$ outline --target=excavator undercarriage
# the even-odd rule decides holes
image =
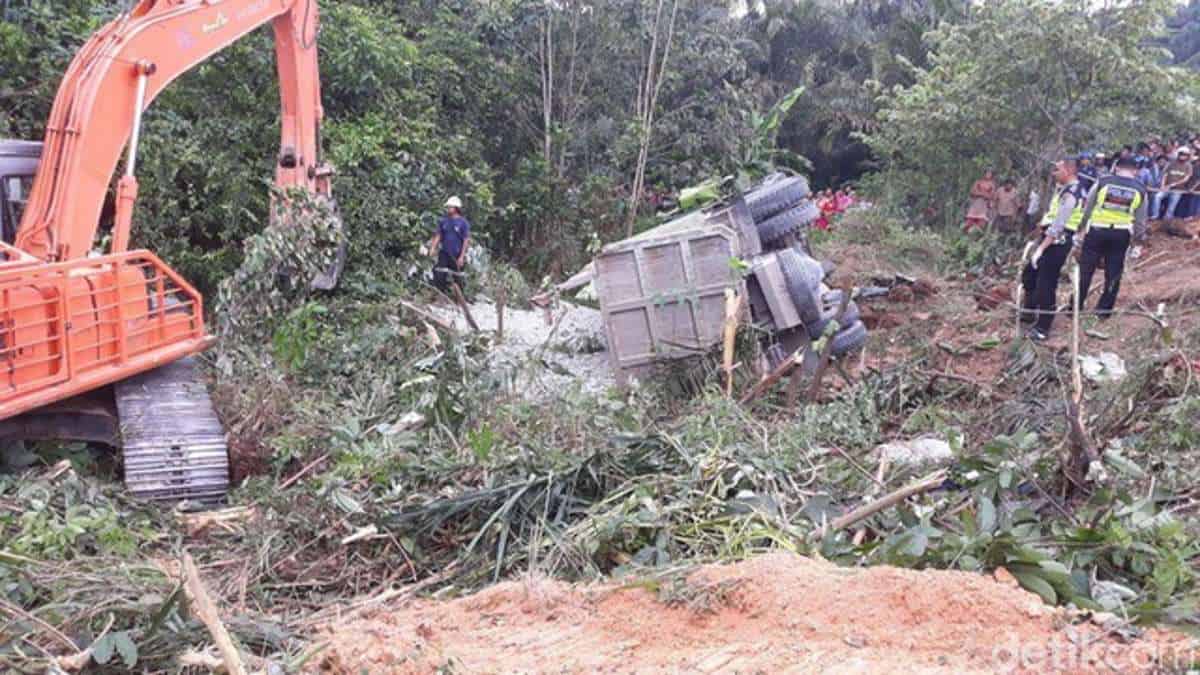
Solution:
[[[205,506],[220,502],[230,488],[230,468],[225,432],[210,399],[209,393],[192,356],[112,385],[14,417],[0,421],[0,446],[8,442],[79,441],[106,446],[119,451],[125,485],[133,496],[140,499]]]
[[[331,203],[332,167],[323,160],[320,129],[324,114],[321,103],[317,42],[320,27],[316,0],[141,0],[96,32],[78,52],[65,73],[46,124],[44,143],[0,141],[0,368],[0,439],[74,438],[122,447],[126,483],[135,495],[156,500],[218,501],[228,488],[229,475],[224,433],[191,358],[215,342],[205,327],[203,299],[192,286],[149,251],[130,249],[133,216],[139,188],[136,173],[142,114],[159,93],[181,75],[265,24],[273,27],[280,96],[280,145],[274,183],[281,190],[299,189]],[[336,283],[344,255],[331,271],[313,282],[326,290]],[[103,217],[109,233],[106,255],[96,237]],[[111,221],[103,214],[110,194],[114,196]]]

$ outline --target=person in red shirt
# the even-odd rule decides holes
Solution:
[[[820,210],[820,215],[813,225],[818,229],[823,230],[829,230],[831,225],[831,216],[835,213],[834,200],[831,190],[827,189],[818,196],[817,205]]]

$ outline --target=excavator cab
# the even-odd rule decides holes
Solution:
[[[33,183],[41,151],[42,143],[35,142],[0,139],[0,241],[6,244],[12,244]]]

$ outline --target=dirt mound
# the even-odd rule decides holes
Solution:
[[[671,583],[580,588],[545,580],[503,583],[470,597],[449,601],[420,601],[328,627],[323,637],[329,641],[319,668],[332,673],[425,673],[447,668],[456,672],[798,672],[868,673],[890,671],[933,673],[1012,672],[1133,672],[1184,657],[1184,643],[1174,635],[1153,630],[1132,642],[1120,641],[1116,630],[1085,621],[1074,625],[1066,612],[1043,605],[1037,597],[1009,584],[976,574],[889,568],[845,569],[826,562],[785,554],[771,554],[738,564],[706,567]]]

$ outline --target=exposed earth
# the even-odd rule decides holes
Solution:
[[[1017,280],[1014,274],[997,272],[994,276],[938,278],[932,284],[937,292],[928,298],[902,288],[885,299],[861,301],[864,322],[873,330],[866,349],[854,366],[881,368],[911,359],[914,340],[933,348],[930,369],[984,384],[992,384],[1004,373],[1009,347],[1018,333],[1015,310]],[[1156,232],[1144,247],[1141,256],[1127,265],[1118,302],[1118,317],[1104,322],[1086,314],[1082,321],[1081,354],[1108,352],[1123,354],[1161,328],[1149,317],[1162,309],[1166,325],[1175,329],[1200,324],[1200,289],[1195,272],[1200,268],[1200,242]],[[838,248],[839,272],[834,282],[862,285],[871,277],[903,271],[891,260],[879,259],[869,246]],[[1069,349],[1070,318],[1059,316],[1045,350]],[[1097,271],[1090,300],[1094,300],[1103,281],[1103,271]],[[1065,306],[1069,281],[1060,281],[1059,300]]]
[[[1156,629],[1132,635],[1118,617],[1081,614],[1046,606],[1001,569],[994,577],[961,572],[917,571],[885,567],[846,569],[821,561],[778,552],[732,565],[703,567],[672,579],[616,585],[573,586],[538,578],[500,584],[469,597],[446,601],[421,600],[377,609],[371,614],[334,623],[322,632],[328,644],[314,670],[337,673],[534,673],[812,672],[835,673],[1147,672],[1187,662],[1190,646],[1183,637]]]
[[[1048,607],[1001,568],[993,575],[884,567],[843,569],[827,562],[777,552],[731,565],[710,566],[617,584],[572,585],[536,577],[503,583],[466,598],[385,602],[323,626],[318,640],[327,643],[309,668],[331,673],[532,672],[576,673],[771,672],[821,673],[1162,672],[1184,671],[1194,658],[1193,643],[1178,633],[1157,629],[1142,632],[1117,616]],[[860,302],[873,331],[866,350],[849,364],[850,376],[921,357],[925,368],[989,388],[1017,387],[1003,378],[1016,333],[1014,279],[929,276],[881,299]],[[1159,312],[1172,329],[1193,329],[1200,318],[1196,311],[1200,242],[1157,234],[1127,271],[1119,305],[1125,314],[1104,323],[1086,318],[1080,353],[1134,355],[1139,343],[1163,328],[1145,315]],[[538,312],[512,312],[506,322],[514,364],[532,349],[543,349],[580,376],[592,371],[600,388],[606,385],[604,353],[575,347],[571,335],[595,336],[599,319],[591,309],[568,310],[557,330]],[[873,276],[915,272],[873,257],[872,247],[849,246],[835,253],[840,269],[833,284],[867,285]],[[1052,340],[1037,349],[1066,350],[1070,323],[1063,317]],[[496,322],[492,306],[482,303],[471,308],[485,331]]]

